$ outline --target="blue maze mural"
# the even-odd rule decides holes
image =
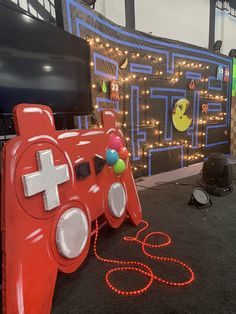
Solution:
[[[221,65],[224,69],[228,68],[232,69],[232,62],[230,58],[219,54],[215,54],[201,48],[128,30],[112,23],[94,11],[75,0],[66,0],[66,19],[68,31],[89,41],[91,48],[91,58],[92,88],[95,110],[99,111],[105,108],[112,108],[119,112],[120,119],[130,152],[135,176],[149,175],[182,167],[201,161],[211,152],[219,151],[229,154],[230,109],[231,81],[227,82],[217,80],[217,68]],[[185,114],[193,120],[190,126],[185,132],[180,132],[174,128],[172,121],[172,115],[175,104],[181,98],[187,98],[190,104]],[[119,100],[112,100],[109,91],[111,81],[117,81],[119,88]],[[88,119],[84,126],[89,127]],[[106,89],[101,88],[105,83]]]

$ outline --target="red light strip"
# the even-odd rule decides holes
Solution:
[[[142,223],[146,224],[142,229],[138,231],[135,237],[124,237],[124,241],[136,242],[142,246],[142,250],[144,254],[150,258],[158,261],[175,263],[178,264],[187,270],[191,277],[187,281],[179,282],[174,282],[163,279],[155,275],[150,267],[143,263],[134,261],[127,261],[115,260],[104,258],[98,255],[97,250],[98,230],[98,223],[96,220],[96,230],[94,244],[94,253],[97,259],[101,261],[106,263],[110,263],[122,265],[131,265],[127,266],[117,267],[112,269],[107,272],[105,278],[107,284],[109,288],[118,294],[129,296],[134,295],[138,295],[148,290],[152,284],[154,279],[162,283],[172,286],[185,286],[191,284],[195,278],[194,273],[190,267],[178,259],[166,257],[161,257],[151,254],[146,251],[146,247],[152,248],[156,248],[165,247],[171,244],[171,238],[166,234],[162,232],[152,232],[146,235],[143,241],[139,240],[140,234],[146,230],[149,226],[148,222],[143,220]],[[115,272],[119,272],[120,271],[128,271],[137,272],[142,274],[149,278],[148,283],[142,288],[138,290],[127,291],[116,288],[110,281],[110,275]],[[151,244],[147,243],[148,238],[156,235],[160,235],[167,240],[161,244]]]

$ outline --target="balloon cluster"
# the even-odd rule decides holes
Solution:
[[[109,166],[113,166],[114,172],[117,174],[121,174],[125,171],[126,167],[126,163],[125,162],[128,157],[128,152],[127,148],[123,146],[122,141],[120,137],[113,134],[111,134],[109,138],[108,147],[107,151],[106,152],[106,159],[107,163]]]

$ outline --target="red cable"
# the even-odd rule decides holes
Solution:
[[[136,242],[142,245],[142,250],[144,254],[150,258],[155,260],[174,263],[178,264],[184,268],[190,273],[190,277],[187,281],[181,282],[172,282],[161,278],[153,274],[152,269],[144,263],[133,261],[129,261],[113,260],[105,258],[99,256],[97,252],[98,228],[98,223],[96,219],[96,230],[94,244],[94,253],[97,259],[104,262],[117,264],[124,265],[131,265],[127,266],[117,267],[112,269],[107,272],[105,278],[106,282],[110,289],[111,289],[118,294],[130,296],[131,295],[138,295],[148,290],[152,284],[154,279],[162,283],[173,286],[183,286],[188,285],[192,283],[195,277],[194,273],[190,267],[184,263],[177,259],[173,258],[156,256],[151,254],[146,251],[146,247],[154,248],[158,248],[167,246],[171,244],[171,240],[169,236],[162,232],[152,232],[146,235],[143,241],[138,239],[139,235],[147,229],[149,225],[147,221],[141,220],[145,225],[142,229],[138,231],[135,237],[124,237],[124,241]],[[149,278],[148,283],[142,288],[138,290],[128,291],[122,290],[117,288],[111,284],[110,279],[110,275],[115,272],[119,272],[120,271],[131,271],[140,273],[144,275]],[[166,238],[166,241],[161,244],[151,244],[147,243],[148,238],[155,235],[160,235]]]

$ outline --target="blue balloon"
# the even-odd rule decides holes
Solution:
[[[108,164],[108,165],[112,166],[113,165],[117,162],[119,158],[118,154],[115,150],[111,149],[107,149],[106,154],[106,160]]]

